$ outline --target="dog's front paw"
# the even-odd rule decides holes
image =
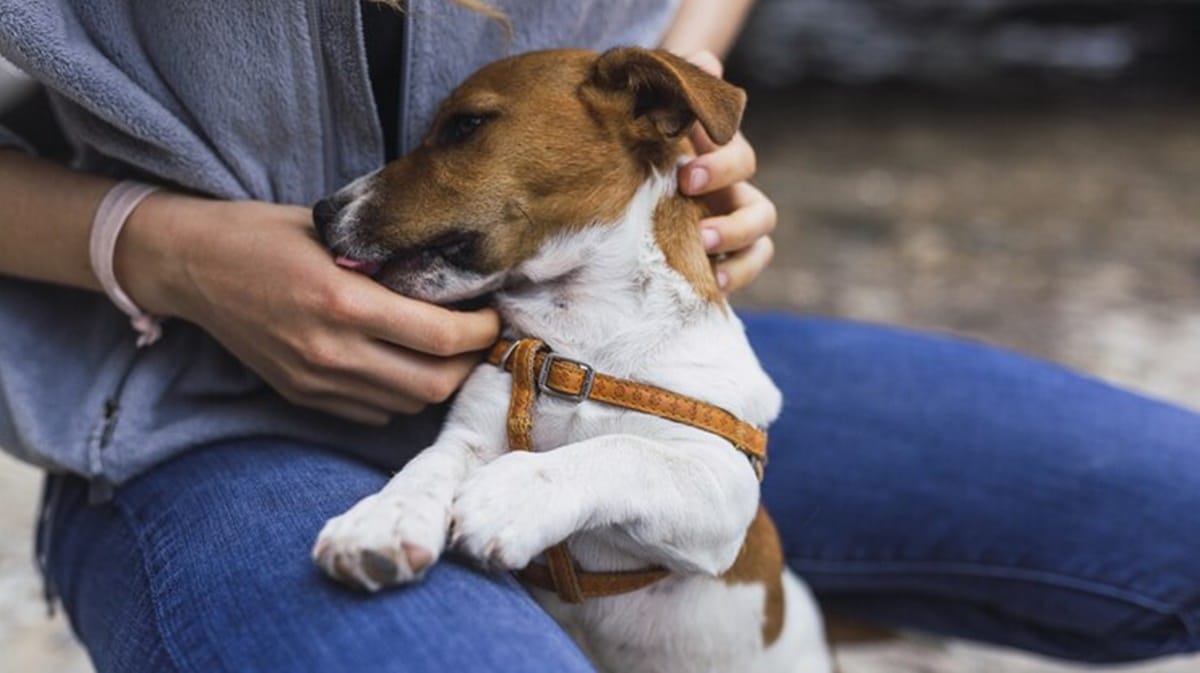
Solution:
[[[555,477],[544,464],[547,455],[524,452],[514,452],[501,457],[478,470],[461,485],[452,508],[451,543],[454,548],[488,566],[509,569],[523,568],[537,555],[552,545],[563,540],[575,530],[575,515],[581,509],[575,491],[554,482]]]
[[[319,534],[312,551],[313,560],[331,577],[370,591],[416,580],[436,561],[444,546],[449,514],[447,506],[431,495],[422,493],[390,493],[385,491],[366,497],[345,513],[328,521]]]

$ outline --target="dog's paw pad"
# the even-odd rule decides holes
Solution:
[[[361,555],[361,564],[364,574],[371,580],[380,585],[392,584],[399,574],[399,567],[395,561],[386,555],[370,549],[363,551]]]
[[[431,552],[419,546],[406,542],[402,544],[402,548],[407,558],[409,568],[415,573],[420,573],[432,564],[434,558]]]
[[[446,533],[447,507],[433,500],[420,498],[386,499],[377,495],[368,497],[346,513],[329,521],[319,535],[313,549],[313,559],[330,577],[372,591],[388,586],[415,581],[435,562],[443,547]]]

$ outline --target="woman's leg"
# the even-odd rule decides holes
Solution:
[[[827,607],[883,622],[1011,645],[1063,657],[1099,661],[1136,659],[1200,649],[1200,415],[1140,397],[1042,362],[963,341],[840,322],[773,315],[749,315],[744,321],[761,360],[785,394],[784,412],[773,428],[764,499],[779,525],[791,567],[807,579]]]
[[[570,640],[511,578],[486,575],[451,561],[439,563],[420,584],[368,597],[326,580],[309,560],[309,548],[324,521],[384,484],[385,476],[350,459],[318,449],[257,440],[199,449],[157,468],[118,491],[112,504],[88,507],[84,483],[74,478],[61,479],[51,522],[50,572],[74,627],[100,671],[270,672],[473,671],[588,671],[592,670]]]

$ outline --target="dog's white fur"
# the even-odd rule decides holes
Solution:
[[[572,634],[597,665],[606,671],[660,673],[792,671],[818,673],[829,670],[820,620],[807,588],[785,569],[786,616],[782,634],[768,647],[763,644],[765,589],[761,584],[729,584],[715,577],[732,565],[759,503],[759,485],[745,456],[714,435],[657,417],[590,402],[579,404],[544,395],[536,402],[533,453],[508,452],[505,426],[511,375],[485,364],[473,372],[455,401],[439,439],[406,466],[383,488],[324,526],[313,554],[330,575],[339,563],[370,590],[380,586],[364,569],[371,553],[387,552],[397,562],[396,584],[418,579],[426,560],[441,555],[450,527],[454,548],[493,567],[522,568],[548,547],[568,537],[571,553],[585,569],[611,571],[661,565],[677,572],[643,590],[571,605],[544,591],[532,590],[538,601]],[[655,240],[653,215],[660,200],[676,191],[673,172],[648,179],[617,223],[587,227],[552,240],[516,271],[523,279],[497,294],[497,304],[512,337],[537,336],[561,355],[583,361],[608,374],[640,380],[714,403],[755,424],[767,426],[780,412],[781,395],[761,368],[734,313],[705,300],[669,265]]]

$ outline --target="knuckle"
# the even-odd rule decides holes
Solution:
[[[303,346],[301,350],[301,357],[304,363],[310,368],[321,371],[334,370],[343,368],[344,360],[341,350],[336,343],[328,339],[310,339]]]
[[[460,338],[458,331],[443,321],[439,321],[430,325],[428,333],[428,342],[431,354],[443,356],[453,355],[459,352]]]
[[[451,371],[438,371],[427,378],[422,387],[420,399],[425,402],[432,404],[442,403],[449,399],[458,388],[458,377]]]
[[[744,168],[747,178],[748,179],[757,174],[758,162],[757,154],[753,147],[748,142],[743,139],[745,146],[745,164]]]
[[[743,214],[743,215],[733,220],[735,226],[731,228],[730,243],[735,250],[741,250],[753,244],[762,235],[759,224],[754,219]]]
[[[356,294],[339,285],[330,285],[317,292],[316,308],[321,314],[336,320],[350,320],[359,314],[360,309]]]
[[[764,266],[773,259],[776,251],[776,247],[773,240],[770,236],[766,236],[761,239],[763,241],[762,245],[763,251],[763,262]]]
[[[765,212],[766,232],[769,233],[774,231],[778,224],[778,209],[774,202],[769,199],[767,199],[765,203],[766,214]]]

